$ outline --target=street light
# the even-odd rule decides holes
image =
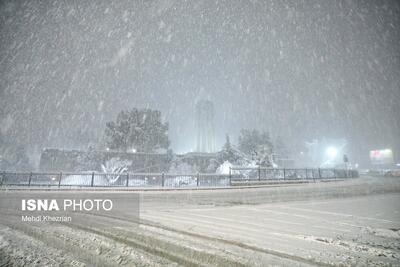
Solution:
[[[332,146],[331,146],[327,148],[326,151],[327,156],[332,159],[336,157],[338,152],[336,148]]]

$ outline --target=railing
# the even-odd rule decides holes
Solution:
[[[282,182],[297,180],[314,180],[358,177],[358,173],[354,171],[334,169],[281,169],[259,168],[231,168],[228,174],[201,173],[191,174],[149,173],[101,173],[93,172],[71,173],[36,173],[0,172],[0,185],[5,186],[39,186],[62,187],[68,186],[73,187],[225,187],[235,185],[235,183],[247,183],[255,181],[273,181]]]
[[[297,169],[289,168],[290,169],[264,168],[263,167],[253,168],[234,167],[230,169],[230,178],[231,182],[250,181],[263,181],[272,180],[279,181],[302,180],[310,180],[333,179],[354,178],[358,177],[358,172],[355,170],[338,169],[314,168]]]
[[[7,186],[50,186],[61,187],[68,186],[91,187],[211,187],[230,186],[229,175],[196,173],[197,174],[181,174],[159,173],[125,173],[121,174],[113,173],[98,173],[94,172],[76,173],[28,173],[6,172],[0,172],[0,185]]]

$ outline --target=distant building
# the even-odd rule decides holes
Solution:
[[[195,117],[197,137],[196,148],[196,152],[201,152],[210,153],[215,152],[215,141],[214,118],[214,106],[212,102],[208,100],[202,100],[196,103],[196,109]]]

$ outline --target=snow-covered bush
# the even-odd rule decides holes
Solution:
[[[102,186],[123,185],[126,180],[126,175],[128,168],[133,162],[126,160],[121,160],[118,158],[112,158],[101,165],[101,167],[103,172],[91,171],[86,171],[81,174],[75,174],[67,175],[63,177],[60,184],[63,185],[86,186],[90,186],[92,182],[92,175],[94,172],[94,177],[93,184],[96,186]],[[130,179],[130,184],[133,185],[134,181]],[[121,181],[122,178],[124,181]]]
[[[117,182],[120,178],[122,174],[127,173],[128,169],[128,168],[132,163],[132,161],[126,160],[120,160],[117,156],[116,158],[114,157],[107,161],[103,164],[101,166],[102,170],[105,174],[109,184],[113,184]]]
[[[230,171],[233,166],[229,161],[225,161],[217,168],[216,173],[219,174],[230,174]]]

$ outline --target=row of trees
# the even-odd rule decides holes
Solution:
[[[252,163],[263,166],[272,166],[272,155],[277,154],[280,156],[287,156],[288,153],[282,139],[278,137],[274,145],[268,132],[264,131],[241,129],[237,146],[232,145],[228,134],[226,137],[226,141],[220,153],[220,159],[224,161],[228,161],[236,165],[244,165]]]

